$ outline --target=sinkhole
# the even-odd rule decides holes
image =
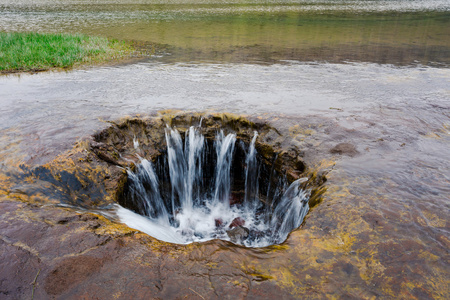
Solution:
[[[133,138],[133,146],[138,160],[130,167],[126,168],[126,181],[118,195],[117,200],[120,205],[116,213],[121,221],[133,228],[138,229],[158,239],[172,243],[185,244],[216,239],[225,240],[248,247],[263,247],[284,242],[290,233],[301,225],[310,207],[311,188],[309,184],[311,180],[305,174],[305,165],[296,159],[291,159],[289,167],[284,166],[283,153],[274,149],[266,143],[258,140],[263,138],[257,130],[249,130],[243,135],[239,129],[215,127],[209,128],[200,121],[199,124],[182,128],[166,125],[159,150],[147,156],[139,149],[143,146],[138,136]]]

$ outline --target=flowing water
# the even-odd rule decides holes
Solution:
[[[127,115],[154,114],[159,110],[217,111],[244,114],[267,121],[285,135],[302,151],[306,161],[314,165],[329,165],[327,189],[322,203],[312,209],[305,218],[302,229],[292,232],[283,244],[286,250],[271,254],[253,249],[240,252],[237,246],[219,244],[220,253],[244,253],[238,259],[246,263],[251,274],[262,274],[297,297],[307,293],[328,293],[329,297],[358,298],[448,298],[448,256],[450,229],[448,219],[450,187],[450,5],[448,1],[263,1],[163,1],[62,1],[0,0],[0,31],[80,32],[136,41],[157,51],[155,56],[112,66],[91,67],[64,72],[0,76],[0,157],[2,173],[14,170],[23,163],[34,166],[46,163],[70,148],[76,141],[105,127],[105,121],[115,120]],[[193,131],[184,140],[169,128],[166,135],[170,150],[167,158],[173,188],[170,192],[171,207],[145,207],[151,217],[153,208],[173,215],[174,207],[189,207],[178,211],[178,223],[189,223],[184,212],[197,205],[202,193],[196,188],[200,183],[203,160],[202,136]],[[194,240],[196,228],[188,238],[161,225],[175,220],[148,223],[148,218],[118,207],[117,213],[131,228],[162,233],[155,238],[183,243]],[[220,168],[207,198],[210,202],[227,197],[228,190],[226,161],[230,159],[222,148],[239,147],[232,135],[219,135],[214,148]],[[253,183],[250,169],[245,178],[245,199],[252,199],[262,192]],[[154,179],[150,162],[143,159],[135,176],[145,172],[154,190],[161,189]],[[356,152],[339,154],[330,152],[339,143],[352,143]],[[162,196],[154,192],[148,201],[157,204]],[[246,165],[254,165],[249,147]],[[298,193],[295,187],[284,190],[284,194]],[[296,228],[298,224],[278,223],[289,228]],[[279,206],[271,212],[275,215],[284,207]],[[296,204],[293,214],[301,215]]]
[[[299,227],[309,209],[309,191],[301,189],[300,184],[308,178],[296,180],[288,186],[287,178],[280,178],[272,188],[268,188],[264,199],[258,194],[260,173],[255,146],[257,132],[246,150],[244,169],[234,170],[245,174],[245,197],[241,203],[232,203],[231,194],[235,187],[231,169],[235,154],[236,134],[230,133],[225,136],[222,130],[217,133],[214,148],[215,155],[208,155],[207,146],[199,128],[192,127],[186,133],[184,147],[179,131],[170,128],[166,129],[167,156],[171,187],[171,194],[163,194],[159,188],[160,182],[165,182],[167,170],[162,166],[154,166],[146,159],[141,159],[136,171],[128,170],[128,190],[126,195],[145,218],[138,217],[133,213],[120,206],[118,213],[120,220],[131,227],[138,229],[162,240],[174,243],[187,243],[217,239],[229,240],[250,247],[263,247],[284,242],[290,232]],[[210,165],[215,163],[212,174],[203,174]],[[236,237],[235,230],[241,230],[244,237]],[[163,174],[157,175],[154,170],[162,167]],[[270,179],[260,183],[264,185],[269,185]],[[209,183],[206,178],[213,178]]]

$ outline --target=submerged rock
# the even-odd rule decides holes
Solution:
[[[0,283],[0,298],[11,299],[101,299],[192,298],[217,299],[270,298],[291,299],[314,298],[360,298],[449,299],[449,289],[445,279],[448,272],[448,264],[445,258],[448,253],[448,238],[444,232],[446,224],[445,213],[421,206],[425,213],[412,209],[411,198],[401,198],[408,206],[402,210],[394,200],[396,195],[374,193],[381,186],[366,186],[364,180],[377,179],[378,173],[356,181],[351,179],[362,173],[348,175],[337,167],[330,175],[327,192],[321,188],[326,179],[320,169],[331,169],[334,165],[327,142],[305,150],[305,161],[318,172],[298,175],[309,178],[307,183],[313,187],[311,199],[317,204],[323,193],[324,204],[316,207],[304,224],[302,230],[294,231],[285,243],[260,249],[254,248],[234,247],[220,240],[186,245],[179,245],[162,242],[139,231],[106,218],[123,188],[126,171],[102,159],[85,143],[86,147],[78,147],[46,165],[31,169],[25,166],[19,166],[24,174],[16,177],[11,173],[0,175]],[[110,155],[115,160],[134,156],[133,137],[139,138],[140,145],[152,158],[162,149],[160,131],[165,123],[125,120],[98,135],[98,142],[113,143],[119,154],[119,158]],[[272,147],[267,143],[275,144],[279,135],[275,132],[265,136],[259,128],[262,158],[269,163],[279,158],[275,155],[296,139],[286,135],[285,143],[280,139],[280,148]],[[248,234],[245,227],[239,226],[229,229],[227,235],[234,240],[240,239],[248,245],[252,240],[262,238],[266,233],[252,230]],[[294,174],[298,168],[291,159],[282,171]],[[322,127],[341,136],[345,131],[327,123]],[[327,160],[316,167],[312,163],[314,157]],[[214,125],[212,118],[205,118],[203,124]],[[187,120],[180,117],[173,122],[179,125]],[[374,158],[365,152],[360,155],[367,159]],[[120,130],[129,130],[128,134],[120,136]],[[97,217],[85,211],[101,212]],[[225,234],[225,229],[221,227],[217,232]],[[350,136],[355,145],[362,145]],[[122,147],[122,141],[130,141]],[[345,160],[348,154],[338,158]],[[274,168],[281,169],[281,163]]]
[[[230,246],[220,240],[201,244],[177,245],[159,241],[124,225],[118,224],[114,211],[117,202],[136,212],[140,208],[129,203],[122,196],[127,182],[127,169],[135,170],[139,161],[133,142],[134,136],[139,142],[139,148],[147,153],[146,157],[154,163],[164,152],[164,129],[167,123],[158,118],[143,119],[127,119],[104,130],[48,164],[31,169],[23,167],[23,174],[17,177],[0,177],[0,206],[2,213],[0,217],[0,249],[1,257],[0,270],[1,294],[13,298],[25,298],[46,299],[53,297],[64,299],[93,298],[108,299],[113,297],[142,299],[147,297],[160,298],[187,298],[200,294],[206,299],[257,297],[262,294],[272,298],[275,294],[289,296],[292,291],[280,289],[275,283],[266,279],[271,277],[268,272],[236,263],[249,256],[232,251],[222,251]],[[205,134],[210,140],[214,140],[217,129],[225,126],[238,133],[241,140],[250,143],[256,129],[259,133],[257,147],[261,149],[262,171],[268,180],[265,189],[275,184],[274,173],[284,174],[296,168],[293,159],[267,168],[277,157],[274,153],[282,152],[281,142],[275,143],[280,135],[262,123],[251,123],[239,118],[209,116],[203,119]],[[218,239],[227,235],[232,242],[240,244],[260,236],[256,233],[251,233],[242,218],[234,218],[232,226],[222,215],[215,220]],[[182,124],[190,124],[189,116],[181,116],[170,122],[183,132]],[[201,231],[185,230],[182,234],[189,237],[202,235]],[[243,201],[245,193],[240,185],[235,200]],[[176,217],[184,211],[176,210],[170,221],[177,227]],[[161,191],[170,190],[170,186],[161,181]],[[96,216],[81,212],[92,211],[100,214]],[[253,280],[262,281],[257,285],[251,285]],[[241,176],[239,183],[245,182],[245,178]],[[200,118],[191,121],[197,124]],[[270,133],[270,141],[265,137]]]
[[[240,217],[237,217],[234,219],[233,220],[229,226],[229,228],[233,228],[238,226],[242,226],[245,225],[245,221],[244,219]]]
[[[223,227],[224,226],[223,222],[224,223],[222,219],[220,218],[218,218],[214,220],[215,222],[215,226],[219,228]]]
[[[232,242],[235,243],[242,244],[243,241],[249,236],[249,232],[250,232],[248,228],[238,225],[232,229],[227,231],[227,234]]]
[[[335,154],[343,155],[354,156],[359,153],[354,145],[349,143],[340,143],[333,147],[334,148],[330,149],[330,153]]]

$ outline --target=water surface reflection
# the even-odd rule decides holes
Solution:
[[[310,1],[288,2],[269,1],[262,4],[255,2],[235,2],[193,1],[167,4],[151,1],[134,2],[112,1],[100,1],[93,4],[82,1],[23,1],[0,3],[0,30],[7,31],[77,32],[169,46],[171,56],[164,56],[165,60],[173,61],[254,62],[277,62],[285,60],[341,62],[348,61],[360,61],[397,64],[449,65],[450,60],[450,5],[445,1],[336,1],[320,2]],[[168,48],[164,46],[165,54]]]

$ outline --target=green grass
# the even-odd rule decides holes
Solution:
[[[84,64],[99,63],[113,60],[123,58],[131,54],[134,50],[131,44],[99,37],[94,37],[78,34],[51,34],[29,33],[10,33],[0,32],[0,72],[4,73],[25,71],[41,71],[56,68],[69,68],[77,65]]]

